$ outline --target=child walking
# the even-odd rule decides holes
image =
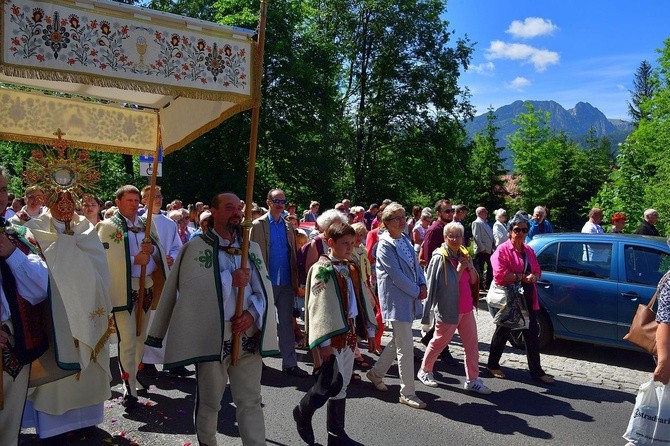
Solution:
[[[348,437],[345,430],[346,391],[352,376],[355,349],[358,337],[368,340],[369,351],[377,349],[374,339],[376,329],[375,318],[360,271],[357,265],[350,261],[356,238],[355,230],[347,224],[335,223],[325,231],[329,250],[328,255],[323,255],[309,270],[306,286],[306,303],[305,327],[310,349],[318,347],[323,361],[321,366],[316,372],[316,381],[294,409],[293,414],[300,437],[308,444],[313,444],[315,440],[311,421],[315,411],[327,403],[327,419],[328,445],[360,445]]]

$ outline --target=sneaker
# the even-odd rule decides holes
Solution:
[[[465,390],[472,391],[482,394],[490,394],[493,392],[489,388],[484,385],[483,381],[479,377],[477,379],[465,382],[464,387]]]
[[[425,385],[429,387],[438,387],[438,383],[434,380],[434,377],[432,372],[426,372],[422,369],[419,369],[418,373],[417,374],[417,378]]]
[[[366,374],[366,376],[375,387],[377,390],[382,391],[387,391],[388,389],[386,385],[384,384],[383,379],[384,378],[380,377],[373,372],[373,370],[369,370]]]
[[[401,395],[399,399],[399,402],[413,408],[418,409],[423,409],[427,407],[426,403],[419,399],[416,395],[412,395],[408,396]]]

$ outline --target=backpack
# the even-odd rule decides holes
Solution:
[[[323,244],[319,238],[314,238],[309,243],[305,243],[297,252],[297,273],[299,286],[305,286],[307,277],[306,261],[309,250],[313,243],[315,243],[316,247],[319,257],[324,254],[323,249]]]

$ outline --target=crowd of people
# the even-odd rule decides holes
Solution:
[[[531,322],[524,332],[530,377],[547,386],[555,381],[541,366],[536,318],[539,307],[536,285],[542,274],[530,242],[534,235],[553,232],[545,207],[537,206],[530,216],[521,210],[509,218],[505,209],[494,210],[495,221],[490,223],[486,207],[476,207],[474,221],[467,223],[468,206],[441,199],[431,207],[412,206],[409,216],[402,205],[389,199],[363,208],[345,199],[321,214],[319,201],[312,201],[302,215],[281,189],[269,190],[263,206],[244,202],[233,193],[216,193],[208,205],[202,202],[186,206],[176,198],[163,209],[162,188],[120,186],[113,200],[105,202],[86,192],[79,197],[41,184],[27,186],[23,199],[9,196],[6,175],[0,172],[0,209],[5,209],[0,242],[1,303],[0,310],[4,410],[0,412],[0,445],[17,445],[21,426],[34,426],[41,439],[102,422],[102,405],[110,396],[109,342],[117,342],[125,411],[139,411],[138,391],[147,391],[160,372],[197,379],[193,424],[200,445],[215,445],[220,402],[227,383],[231,388],[240,435],[245,445],[265,444],[261,388],[262,356],[280,356],[284,375],[315,381],[292,411],[298,433],[307,444],[314,444],[313,413],[327,404],[328,444],[357,444],[345,431],[346,396],[352,381],[360,381],[359,368],[378,392],[389,391],[383,379],[395,361],[401,381],[398,403],[420,410],[427,406],[416,394],[415,378],[426,387],[440,386],[432,370],[438,358],[454,365],[448,346],[457,329],[464,349],[465,391],[491,394],[480,374],[476,315],[480,294],[494,285],[519,284],[523,289]],[[498,325],[491,340],[486,369],[489,378],[505,379],[499,362],[511,329]],[[413,322],[421,318],[426,348],[417,373],[415,368]],[[582,232],[602,233],[603,210],[592,208]],[[648,209],[637,233],[657,235],[658,211]],[[36,361],[46,363],[48,379],[30,382],[29,371]],[[252,215],[249,249],[243,246],[243,221],[247,205]],[[299,365],[296,348],[311,350],[312,373]],[[612,232],[621,232],[627,217],[618,212],[611,217]],[[361,355],[361,346],[378,357],[373,366]],[[667,381],[666,354],[656,373]],[[386,328],[391,338],[385,346],[380,345]]]

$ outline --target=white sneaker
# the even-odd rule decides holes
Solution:
[[[434,380],[434,377],[432,372],[426,372],[421,368],[420,368],[417,374],[418,381],[419,380],[425,385],[429,387],[438,387],[438,383]]]
[[[386,391],[388,390],[387,386],[383,383],[383,378],[375,374],[372,369],[366,373],[366,377],[370,380],[377,390],[382,391]]]
[[[465,382],[464,387],[465,390],[472,391],[482,394],[490,394],[493,392],[489,388],[484,385],[483,381],[479,377],[477,379]]]
[[[418,409],[423,409],[427,407],[426,403],[419,399],[416,395],[412,395],[408,396],[401,395],[399,398],[399,402],[413,408]]]

